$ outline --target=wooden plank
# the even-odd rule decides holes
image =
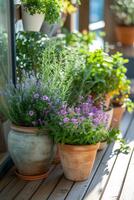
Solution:
[[[54,189],[63,175],[63,171],[61,165],[57,165],[54,170],[49,176],[40,186],[35,194],[34,193],[31,199],[32,200],[44,200],[48,198],[51,194],[51,193]]]
[[[2,191],[11,181],[15,178],[15,174],[12,172],[14,172],[14,168],[12,168],[0,181],[0,191]]]
[[[81,31],[85,30],[89,30],[89,25],[90,11],[90,1],[88,0],[82,0],[81,3],[79,10],[79,30]]]
[[[56,187],[55,189],[48,199],[49,200],[61,200],[65,199],[65,198],[70,190],[73,184],[73,182],[68,180],[64,177],[63,177]]]
[[[133,188],[134,184],[134,177],[133,179],[134,175],[134,150],[132,156],[127,173],[123,187],[120,197],[120,199],[118,200],[133,200],[134,198],[134,192]]]
[[[26,200],[30,199],[30,198],[33,194],[38,188],[42,182],[44,180],[39,180],[35,181],[32,181],[28,183],[27,184],[19,193],[15,199],[16,200]]]
[[[104,192],[103,193],[101,200],[103,200],[110,199],[115,200],[119,199],[119,196],[122,186],[125,176],[129,163],[132,153],[134,146],[134,132],[133,134],[134,126],[134,118],[133,121],[128,131],[126,138],[128,141],[131,148],[131,152],[130,150],[129,154],[119,154],[116,161],[109,179]]]
[[[116,158],[116,155],[112,160],[111,153],[111,152],[113,148],[113,144],[111,144],[106,152],[99,152],[96,159],[96,162],[90,177],[87,181],[79,183],[75,183],[68,195],[66,199],[66,200],[75,199],[75,198],[79,200],[82,199],[86,192],[87,190],[86,199],[87,197],[91,191],[89,187],[90,185],[91,183],[91,188],[94,188],[94,182],[96,185],[96,177],[97,175],[97,179],[100,180],[101,175],[104,171],[104,167],[107,165],[111,166],[110,170],[112,168],[112,164],[113,164]],[[134,115],[126,113],[123,118],[121,125],[122,132],[122,136],[124,136],[130,123],[133,116]],[[94,193],[92,193],[92,195],[98,191],[100,191],[103,187],[105,184],[108,175],[107,174],[104,178],[103,176],[103,180],[101,179],[102,182],[98,186],[94,191]],[[113,151],[116,150],[117,145]],[[94,200],[97,200],[97,198],[94,198]],[[107,160],[110,159],[109,161]],[[89,191],[88,189],[89,188]]]
[[[27,184],[20,192],[16,197],[15,200],[26,200],[32,197],[33,195],[37,190],[41,184],[41,182],[42,184],[44,180],[37,180],[35,181],[31,181],[27,183]],[[50,173],[52,173],[53,169],[54,171],[55,166],[52,166],[50,170]]]
[[[4,188],[0,194],[0,199],[3,200],[7,200],[14,199],[16,196],[27,183],[27,182],[20,179],[16,177]]]

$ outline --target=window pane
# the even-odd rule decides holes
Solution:
[[[90,0],[90,23],[93,23],[104,20],[104,0]]]

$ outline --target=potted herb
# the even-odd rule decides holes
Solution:
[[[53,159],[54,149],[55,149],[53,140],[49,137],[47,127],[50,121],[50,113],[54,112],[53,105],[54,107],[53,101],[49,94],[50,94],[48,88],[43,84],[39,81],[31,78],[26,80],[26,82],[21,85],[17,85],[16,88],[11,85],[6,91],[4,95],[4,101],[1,110],[4,115],[10,120],[12,124],[11,126],[11,130],[8,136],[8,149],[17,169],[16,171],[17,175],[23,179],[28,180],[33,180],[37,179],[44,178],[48,175],[49,168]]]
[[[124,45],[133,45],[134,41],[134,14],[133,16],[134,10],[134,4],[133,0],[114,0],[111,6],[111,8],[116,18],[117,24],[116,30],[117,40],[123,44]]]
[[[65,103],[59,110],[57,116],[57,123],[53,124],[51,131],[51,134],[54,138],[56,143],[58,143],[62,167],[66,178],[75,181],[82,181],[87,179],[92,169],[95,159],[97,151],[99,146],[99,142],[103,139],[104,135],[109,134],[110,130],[109,132],[105,127],[106,122],[107,124],[107,117],[106,113],[104,113],[102,109],[94,106],[91,97],[88,97],[87,101],[83,102],[82,97],[80,103],[75,107],[68,107]]]
[[[40,29],[44,20],[44,19],[50,23],[55,23],[53,22],[57,21],[60,16],[61,2],[60,0],[21,0],[22,6],[22,18],[25,32],[26,31],[40,31]]]
[[[131,90],[130,85],[131,81],[127,79],[127,76],[126,79],[123,80],[120,84],[118,89],[116,90],[114,95],[112,99],[113,109],[114,107],[113,117],[111,125],[111,127],[116,128],[118,128],[123,115],[126,109],[130,112],[132,112],[134,109],[134,104],[130,98],[129,99],[130,93],[130,88]]]
[[[115,90],[124,77],[126,72],[126,69],[123,64],[127,62],[127,60],[123,59],[121,54],[117,53],[114,55],[110,56],[107,54],[102,51],[104,50],[97,50],[92,52],[86,51],[81,51],[81,52],[85,57],[86,62],[85,67],[78,69],[78,71],[77,75],[73,77],[73,80],[70,88],[69,89],[68,103],[72,105],[73,103],[77,102],[78,97],[81,95],[84,97],[88,96],[89,94],[92,95],[97,104],[104,104],[107,109],[109,108],[110,101],[111,95],[112,97],[111,92]]]

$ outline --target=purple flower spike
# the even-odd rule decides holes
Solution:
[[[29,116],[33,116],[34,115],[34,111],[29,111]]]
[[[63,119],[64,124],[65,123],[68,123],[69,121],[69,117],[68,119],[67,117]]]
[[[43,101],[49,101],[50,100],[48,96],[44,95],[42,98]]]
[[[73,124],[78,124],[78,120],[76,118],[72,118],[71,120]]]
[[[36,93],[32,96],[36,99],[40,98],[39,97],[39,94],[37,93]]]

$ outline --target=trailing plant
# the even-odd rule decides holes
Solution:
[[[59,19],[60,15],[60,13],[62,5],[62,0],[21,0],[22,3],[26,11],[28,11],[31,15],[39,13],[39,14],[42,13],[45,15],[45,20],[50,23],[54,23],[55,22]]]
[[[55,106],[59,103],[57,103],[57,98],[55,99],[56,95],[52,94],[47,85],[47,83],[45,84],[38,80],[32,77],[30,77],[22,84],[18,84],[15,88],[14,85],[10,84],[3,93],[4,99],[3,103],[1,103],[0,109],[3,115],[8,119],[14,124],[18,126],[33,127],[42,127],[47,126],[50,120],[50,113],[52,114],[54,111]]]
[[[45,46],[46,40],[48,40],[47,36],[42,33],[38,32],[21,32],[23,31],[16,33],[16,55],[17,73],[17,79],[20,81],[22,81],[26,75],[30,75],[32,74],[35,76],[39,76],[40,70],[42,63],[42,54],[44,50]]]
[[[87,101],[85,103],[82,99],[81,97],[81,101],[77,107],[68,107],[65,103],[59,110],[57,116],[57,122],[51,126],[51,134],[54,138],[57,144],[58,143],[76,145],[80,145],[95,144],[101,141],[105,138],[109,138],[110,142],[116,139],[115,134],[118,135],[119,131],[111,130],[107,130],[106,128],[106,124],[108,119],[108,115],[103,111],[101,107],[98,107],[94,106],[93,101],[91,97],[88,97]]]
[[[120,84],[126,77],[126,69],[124,65],[127,61],[126,59],[123,59],[121,54],[120,53],[116,53],[115,55],[110,56],[107,54],[102,51],[104,50],[97,50],[93,52],[91,52],[83,51],[83,53],[86,57],[86,63],[85,67],[80,69],[78,74],[74,78],[70,88],[69,89],[68,93],[69,95],[68,99],[68,103],[72,105],[72,104],[76,103],[79,96],[83,96],[85,97],[90,94],[95,98],[96,102],[97,100],[102,101],[104,100],[106,95],[109,94],[118,88]]]
[[[134,1],[132,0],[114,0],[111,6],[112,11],[113,11],[118,23],[122,25],[124,25],[129,26],[134,25]]]

